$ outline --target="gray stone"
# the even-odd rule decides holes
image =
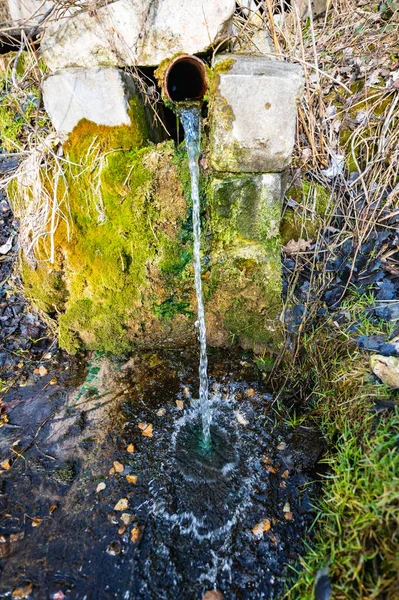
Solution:
[[[128,101],[135,93],[135,87],[131,78],[116,68],[96,68],[92,69],[67,69],[49,76],[43,83],[43,97],[45,107],[58,134],[64,136],[71,132],[81,119],[86,119],[97,124],[112,126],[125,125],[130,125],[131,121],[128,112],[129,106]]]
[[[236,243],[238,239],[247,241],[265,242],[278,237],[281,217],[282,200],[284,191],[281,173],[269,173],[260,175],[252,175],[230,176],[222,178],[216,178],[212,181],[210,198],[211,214],[211,220],[214,238],[220,238],[223,244],[230,243]]]
[[[289,165],[294,144],[297,109],[297,104],[303,89],[303,80],[301,67],[297,65],[278,61],[271,61],[264,57],[227,54],[218,56],[216,60],[217,85],[209,107],[211,127],[210,140],[210,161],[214,170],[224,172],[282,172]]]
[[[27,28],[38,24],[40,20],[53,5],[55,1],[51,0],[5,0],[5,4],[8,5],[8,11],[10,18],[10,24],[15,26],[17,28]]]
[[[117,0],[116,2],[55,21],[46,28],[41,45],[42,57],[52,71],[68,67],[123,66],[129,65],[154,66],[179,52],[192,54],[199,53],[227,38],[231,35],[231,18],[235,9],[235,0],[157,0]]]

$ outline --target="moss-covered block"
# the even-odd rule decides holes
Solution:
[[[210,207],[211,223],[215,241],[223,244],[236,242],[237,238],[265,243],[269,240],[276,238],[279,232],[283,191],[282,186],[282,178],[280,174],[246,175],[240,176],[226,176],[222,178],[214,178],[210,186]]]
[[[282,337],[282,329],[278,319],[282,308],[281,293],[282,289],[281,270],[280,245],[277,239],[265,245],[256,242],[229,246],[224,251],[213,254],[211,266],[207,275],[205,289],[208,336],[210,343],[216,345],[231,345],[235,344],[260,352],[266,350],[277,351]]]

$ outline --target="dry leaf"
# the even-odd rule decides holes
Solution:
[[[124,525],[129,526],[127,525],[131,524],[134,518],[132,514],[128,513],[123,513],[120,518]]]
[[[176,405],[179,410],[183,410],[184,408],[184,402],[180,400],[176,400]]]
[[[3,461],[0,465],[4,470],[9,470],[11,468],[11,464],[10,459],[6,459],[8,460]]]
[[[313,240],[309,240],[307,241],[301,238],[297,241],[293,240],[293,239],[288,242],[284,247],[283,245],[283,251],[288,255],[290,255],[295,254],[299,252],[303,252],[307,251],[313,242]]]
[[[114,510],[117,511],[123,511],[127,509],[128,507],[128,499],[126,498],[121,498],[114,507]]]
[[[287,446],[288,445],[284,442],[282,442],[278,444],[277,449],[280,450],[285,450]]]
[[[115,473],[115,468],[113,467],[112,466],[109,470],[109,475],[114,475]]]
[[[50,504],[49,510],[49,514],[52,515],[58,508],[58,504],[52,504],[51,506]]]
[[[114,467],[116,473],[122,473],[124,469],[124,465],[123,465],[119,462],[118,461],[114,461],[113,463],[113,467]]]
[[[262,462],[265,464],[271,464],[272,462],[272,458],[265,456],[262,457]]]
[[[283,511],[284,513],[288,513],[292,510],[291,509],[289,502],[287,502],[284,504]]]
[[[128,445],[127,450],[128,453],[133,453],[135,452],[135,448],[133,443],[132,443]]]
[[[96,493],[98,493],[102,491],[106,488],[106,486],[105,482],[100,482],[97,487],[96,489]]]
[[[292,520],[294,516],[292,512],[285,512],[284,515],[285,519],[288,520]]]
[[[164,408],[160,408],[156,413],[157,416],[163,416],[165,414],[165,410]]]
[[[286,470],[282,473],[281,477],[284,479],[288,479],[289,475],[289,471],[287,470]]]
[[[33,587],[32,582],[28,584],[15,589],[12,594],[12,598],[17,599],[24,599],[31,595],[33,591]]]
[[[141,527],[137,525],[131,530],[131,540],[133,543],[137,543],[140,540],[141,536]]]
[[[223,594],[218,590],[208,590],[203,597],[203,599],[201,600],[223,600]]]
[[[118,532],[119,535],[123,535],[125,532],[127,527],[125,525],[121,525],[123,526],[119,527]]]
[[[136,476],[130,475],[126,475],[126,480],[129,482],[127,483],[136,484],[137,482],[138,477]]]
[[[57,382],[57,378],[53,377],[55,378],[52,378],[49,382],[50,385],[53,385],[57,384],[58,380]]]
[[[248,424],[248,421],[240,411],[234,411],[236,416],[236,418],[239,424],[244,425],[244,426]]]
[[[138,423],[138,425],[139,429],[143,430],[147,428],[146,427],[149,425],[147,423],[141,422],[142,423]]]
[[[38,374],[42,377],[48,374],[48,370],[44,366],[40,366],[38,369]]]
[[[34,517],[32,520],[32,527],[38,527],[42,524],[43,520],[43,519],[38,517]]]
[[[262,536],[264,532],[269,530],[271,526],[271,523],[269,519],[264,519],[253,527],[252,530],[253,535],[258,536]]]
[[[265,467],[267,471],[273,474],[276,474],[277,473],[277,469],[274,467],[270,465],[266,465],[266,467]]]
[[[385,384],[394,389],[399,389],[399,358],[392,356],[387,357],[380,355],[373,355],[370,359],[370,363],[373,373]]]
[[[251,397],[255,395],[255,390],[253,388],[249,388],[246,392],[247,396]]]
[[[142,435],[145,437],[152,437],[153,435],[153,428],[152,424],[148,424],[142,431]]]

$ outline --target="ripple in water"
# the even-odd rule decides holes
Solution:
[[[172,450],[164,471],[168,484],[156,489],[156,481],[152,490],[156,499],[153,509],[155,515],[170,522],[171,525],[179,527],[181,534],[192,534],[198,539],[214,539],[228,532],[247,503],[248,490],[251,480],[251,462],[246,455],[239,434],[236,419],[229,403],[223,402],[217,395],[210,398],[209,402],[212,421],[210,428],[210,442],[204,445],[200,404],[194,402],[194,406],[181,418],[176,422],[172,440]]]

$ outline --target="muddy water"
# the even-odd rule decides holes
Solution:
[[[322,449],[315,432],[299,428],[292,432],[283,426],[273,408],[271,395],[264,389],[259,374],[246,357],[213,353],[210,358],[210,397],[215,399],[213,419],[217,432],[213,457],[199,455],[195,432],[202,423],[193,398],[198,398],[197,357],[184,352],[135,356],[126,364],[116,364],[98,356],[90,366],[85,382],[79,381],[79,371],[65,370],[57,385],[48,385],[55,373],[4,398],[9,405],[10,427],[0,431],[1,461],[13,457],[11,468],[1,474],[0,512],[0,598],[8,598],[15,588],[32,584],[33,598],[52,598],[61,591],[68,599],[124,598],[129,599],[201,599],[205,591],[214,587],[222,590],[225,599],[280,597],[288,572],[287,563],[295,564],[302,549],[307,530],[313,518],[311,500],[317,492],[313,469]],[[269,518],[270,529],[257,537],[252,533],[253,526]],[[128,507],[117,511],[119,500]],[[118,460],[117,471],[112,474],[113,462]],[[107,487],[96,493],[99,482]]]

